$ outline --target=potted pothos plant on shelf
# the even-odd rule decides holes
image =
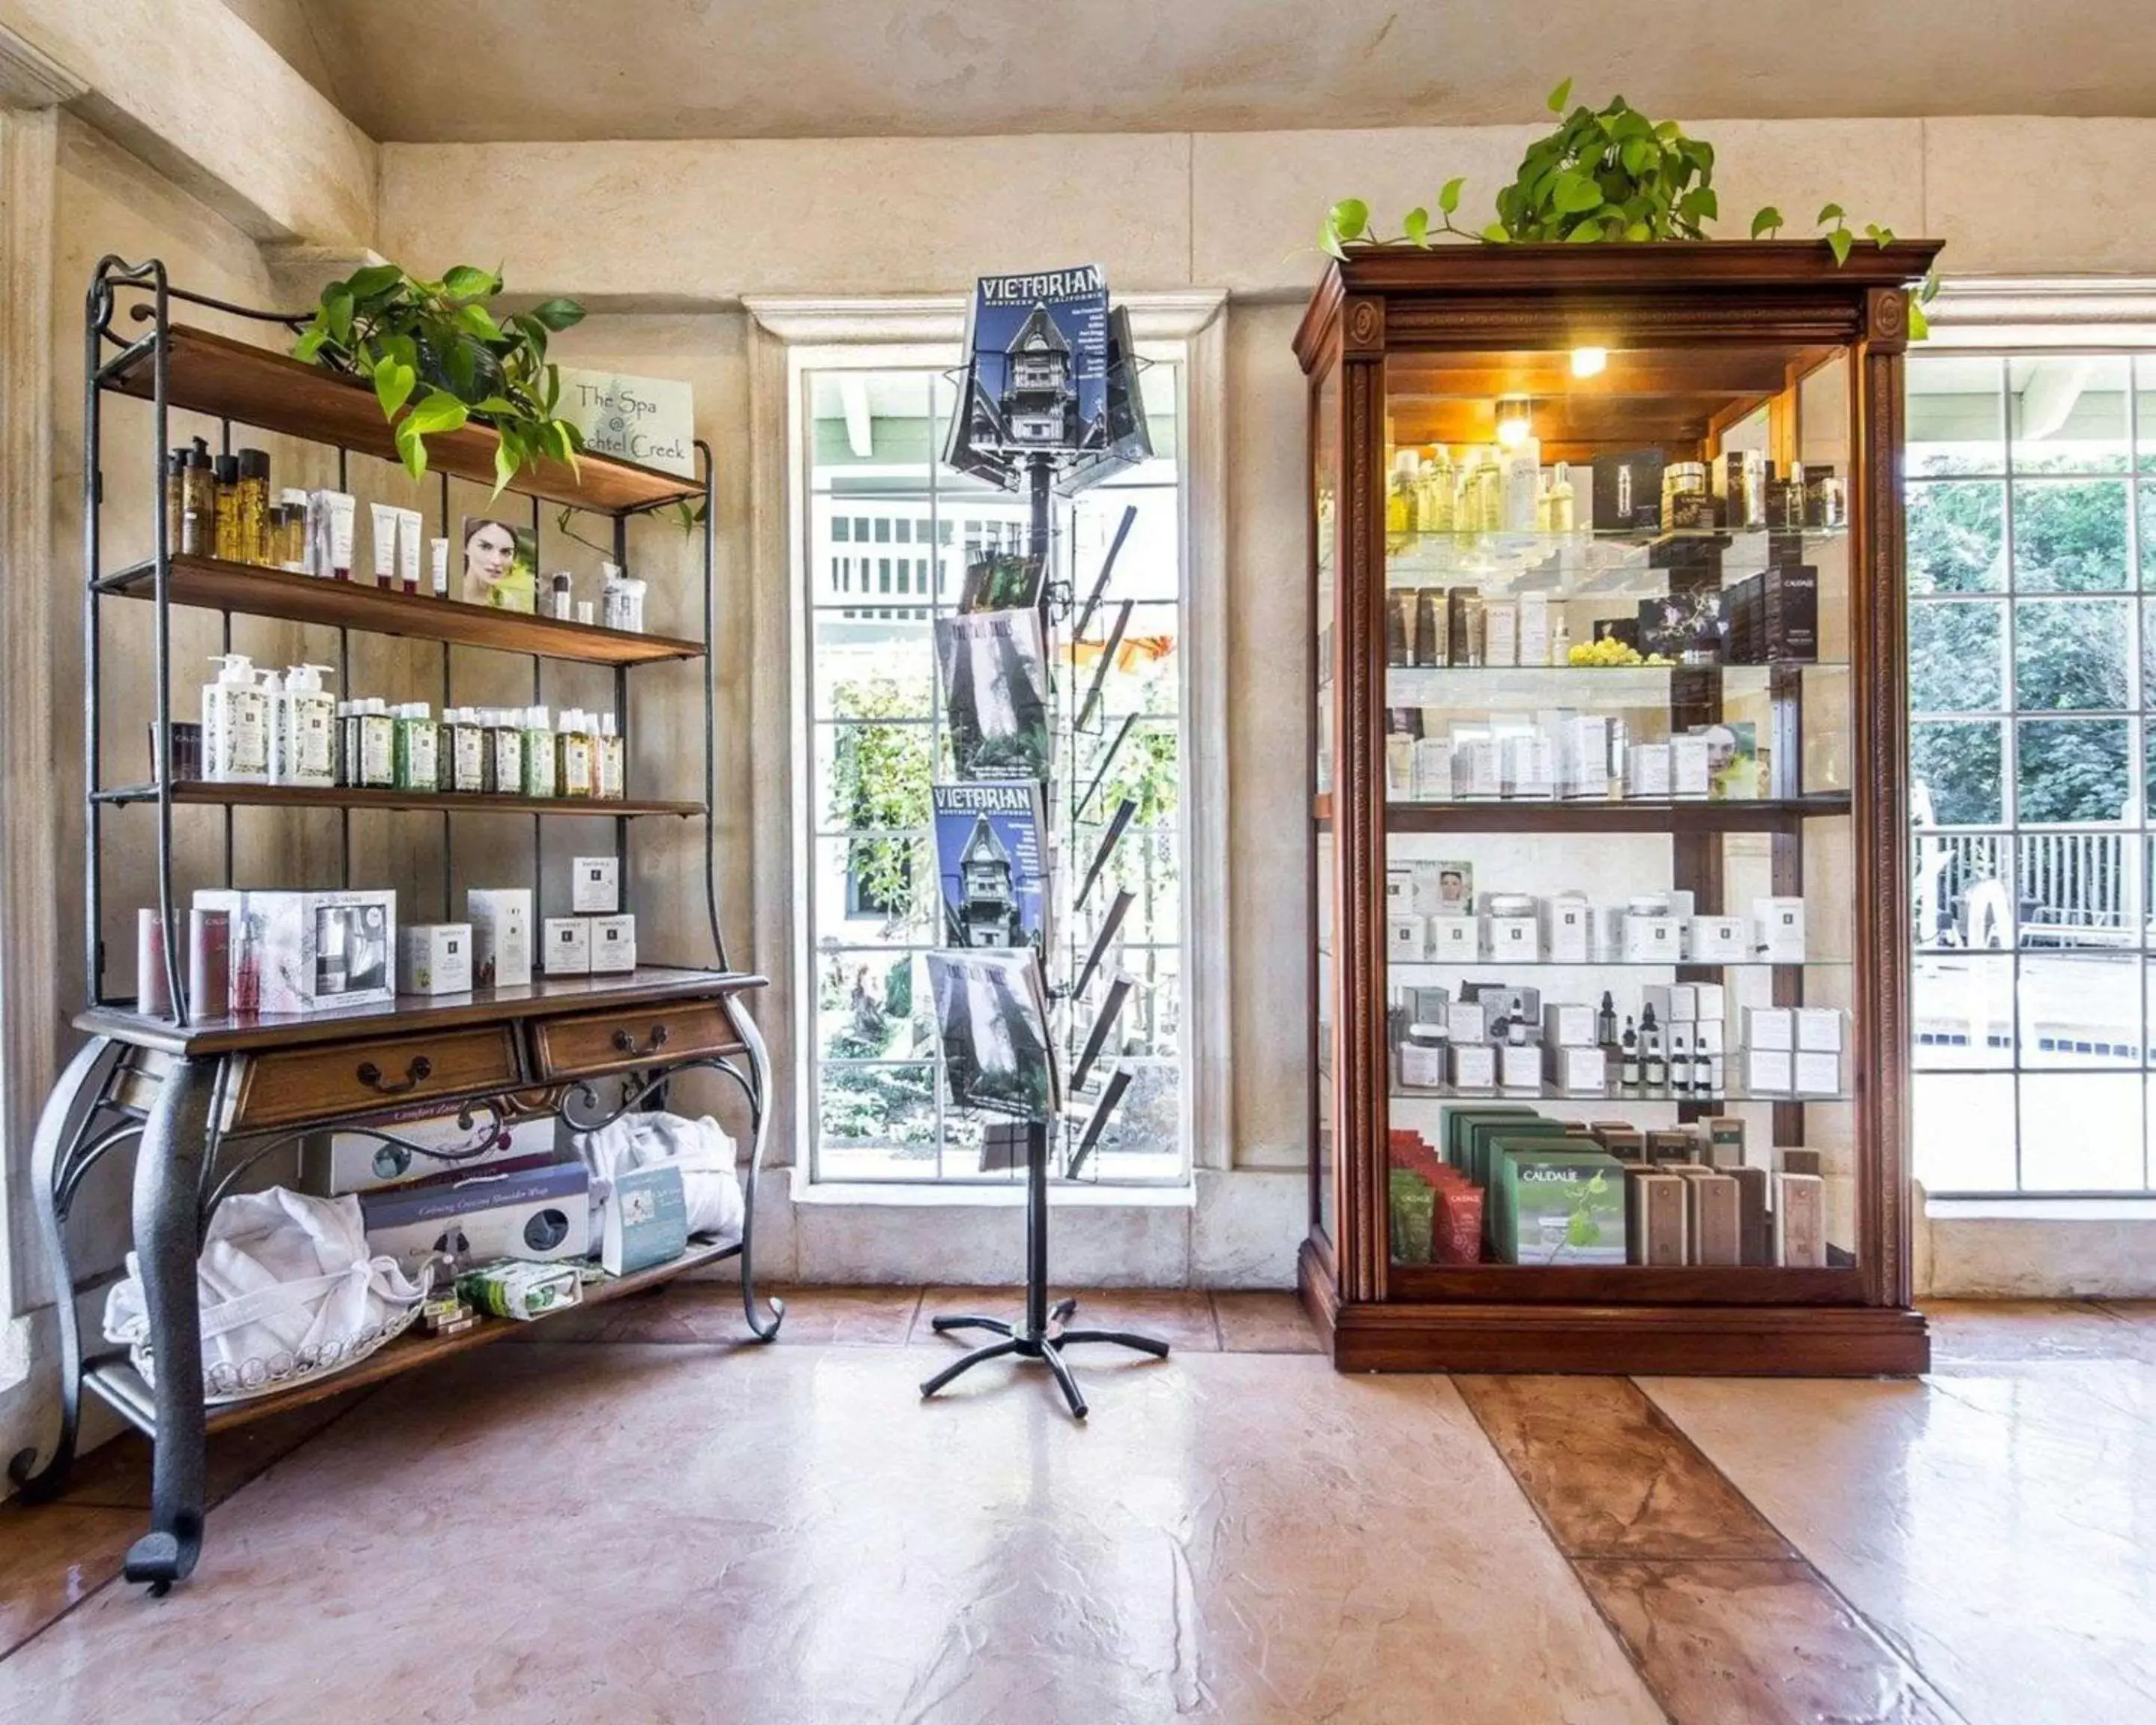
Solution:
[[[438,280],[419,279],[393,263],[367,266],[326,286],[295,346],[295,357],[371,383],[405,466],[416,480],[428,470],[426,439],[478,421],[496,433],[495,495],[521,470],[550,458],[575,469],[584,441],[578,427],[554,413],[559,393],[558,367],[547,358],[549,336],[582,321],[585,309],[572,299],[552,298],[523,312],[499,312],[490,305],[503,289],[500,274],[460,264]]]
[[[1687,136],[1676,121],[1652,121],[1618,95],[1599,110],[1581,104],[1567,111],[1573,82],[1568,77],[1552,91],[1546,105],[1560,118],[1553,131],[1529,145],[1513,181],[1496,193],[1493,219],[1478,228],[1455,224],[1466,184],[1464,176],[1447,181],[1438,192],[1435,213],[1423,206],[1405,213],[1399,236],[1384,237],[1371,228],[1368,203],[1352,197],[1333,203],[1322,224],[1320,244],[1344,261],[1348,244],[1429,249],[1441,235],[1482,244],[1541,242],[1619,244],[1704,239],[1720,213],[1713,182],[1715,151],[1710,142]],[[1896,238],[1891,229],[1874,223],[1853,229],[1840,204],[1824,205],[1815,223],[1839,264],[1845,262],[1860,238],[1885,248]],[[1779,237],[1787,223],[1780,211],[1769,205],[1757,211],[1749,226],[1752,239]],[[1938,292],[1937,277],[1929,275],[1911,305],[1911,335],[1921,340],[1927,330],[1922,308]]]

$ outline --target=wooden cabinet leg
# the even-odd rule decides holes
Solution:
[[[197,1272],[202,1232],[198,1209],[210,1135],[210,1103],[218,1060],[195,1059],[174,1063],[149,1114],[136,1164],[133,1197],[133,1231],[150,1328],[156,1412],[151,1531],[133,1544],[126,1558],[125,1575],[161,1594],[191,1573],[201,1549],[206,1488],[206,1435]]]

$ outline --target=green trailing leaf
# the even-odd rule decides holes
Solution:
[[[1464,177],[1455,177],[1445,183],[1440,192],[1438,202],[1440,210],[1447,216],[1457,212],[1464,185]]]
[[[1907,322],[1910,338],[1913,341],[1922,341],[1928,339],[1929,332],[1928,318],[1922,305],[1912,300],[1909,308]]]
[[[582,321],[586,315],[584,307],[576,301],[564,298],[554,298],[543,302],[534,309],[531,315],[548,331],[557,332],[572,326]]]
[[[1785,223],[1779,210],[1772,206],[1767,206],[1761,208],[1753,217],[1750,229],[1750,237],[1757,239],[1766,234],[1777,234]]]
[[[1426,249],[1429,244],[1429,213],[1426,208],[1419,207],[1408,212],[1403,218],[1403,234],[1409,243],[1419,248]]]
[[[372,379],[377,400],[386,418],[393,421],[409,398],[417,382],[417,375],[413,367],[392,357],[385,357],[376,364]]]
[[[490,297],[500,290],[500,281],[489,272],[468,265],[458,265],[448,271],[443,279],[442,286],[445,294],[454,299],[468,300]]]
[[[1368,227],[1368,213],[1367,204],[1362,199],[1350,198],[1340,201],[1333,206],[1328,218],[1335,233],[1342,243],[1351,242],[1363,237]]]
[[[1844,218],[1844,209],[1837,203],[1830,203],[1822,208],[1816,219],[1816,224],[1822,225],[1830,221],[1840,222]]]
[[[1563,113],[1569,100],[1573,80],[1569,76],[1558,85],[1549,95],[1546,104],[1553,113]]]
[[[1838,265],[1845,264],[1852,247],[1854,237],[1847,228],[1837,228],[1828,234],[1825,238]]]

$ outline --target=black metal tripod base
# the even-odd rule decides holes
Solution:
[[[921,1384],[922,1398],[931,1397],[978,1363],[1007,1357],[1039,1360],[1048,1367],[1075,1419],[1086,1419],[1089,1407],[1060,1350],[1072,1344],[1107,1343],[1163,1358],[1170,1353],[1168,1343],[1131,1332],[1063,1328],[1079,1303],[1075,1298],[1065,1298],[1049,1310],[1045,1326],[1037,1332],[994,1317],[970,1314],[933,1317],[931,1327],[939,1333],[969,1329],[987,1330],[1001,1338],[963,1356]]]

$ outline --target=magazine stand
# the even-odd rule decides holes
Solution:
[[[931,1326],[938,1333],[973,1330],[988,1331],[998,1338],[957,1358],[921,1384],[922,1397],[932,1396],[977,1364],[1003,1358],[1039,1360],[1047,1366],[1075,1419],[1086,1419],[1089,1407],[1061,1351],[1072,1344],[1106,1343],[1165,1358],[1170,1344],[1153,1337],[1119,1331],[1065,1328],[1079,1303],[1070,1296],[1050,1303],[1047,1282],[1047,1255],[1050,1122],[1032,1119],[1025,1122],[1027,1196],[1025,1305],[1024,1317],[1014,1322],[983,1315],[957,1314],[935,1317]],[[1030,505],[1030,551],[1045,563],[1050,552],[1051,494],[1057,454],[1042,449],[1027,454],[1024,465]],[[1051,608],[1068,609],[1068,594],[1049,600]]]

